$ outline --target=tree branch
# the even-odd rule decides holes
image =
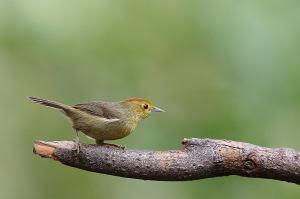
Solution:
[[[273,179],[300,184],[300,153],[292,149],[286,148],[276,148],[272,149],[235,141],[204,139],[191,138],[183,140],[184,147],[180,150],[162,151],[152,151],[124,149],[110,146],[105,146],[82,144],[82,148],[79,154],[71,149],[75,146],[74,142],[68,141],[57,141],[53,142],[35,141],[34,152],[42,157],[51,158],[69,166],[89,171],[123,177],[147,180],[168,181],[184,181],[216,177],[233,175],[237,175],[247,177]]]

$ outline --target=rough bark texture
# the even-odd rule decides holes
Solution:
[[[160,151],[149,151],[125,149],[109,146],[105,146],[82,144],[82,148],[79,154],[71,149],[75,146],[74,142],[66,141],[47,142],[41,141],[35,141],[34,149],[34,153],[44,157],[50,158],[59,161],[63,164],[85,170],[100,173],[123,177],[147,180],[168,181],[184,181],[216,177],[232,175],[236,175],[248,177],[272,179],[300,184],[300,153],[292,149],[286,148],[278,148],[272,149],[235,141],[204,139],[191,138],[183,140],[184,147],[180,150]]]

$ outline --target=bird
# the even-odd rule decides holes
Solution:
[[[95,139],[96,145],[104,145],[115,146],[125,148],[115,144],[105,143],[104,140],[115,140],[123,138],[129,135],[143,119],[155,112],[166,112],[163,110],[156,107],[148,100],[141,98],[131,98],[117,102],[108,102],[96,101],[80,103],[73,106],[66,105],[58,102],[33,96],[28,96],[29,99],[36,103],[56,109],[60,110],[72,123],[76,136],[74,141],[75,143],[75,149],[79,154],[81,146],[78,135],[78,132],[82,132],[89,137]]]

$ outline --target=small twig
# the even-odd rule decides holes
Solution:
[[[162,151],[151,151],[124,149],[115,147],[83,144],[79,155],[73,149],[76,143],[69,141],[59,141],[53,142],[35,141],[34,149],[34,153],[47,158],[51,158],[69,166],[89,171],[123,177],[147,180],[168,181],[184,181],[216,177],[232,175],[237,175],[247,177],[273,179],[300,184],[300,153],[292,149],[284,148],[278,148],[272,149],[235,141],[204,139],[191,138],[183,140],[184,147],[180,150]]]

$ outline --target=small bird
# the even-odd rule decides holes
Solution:
[[[140,98],[132,98],[117,102],[106,102],[96,101],[77,104],[73,106],[69,106],[61,103],[33,96],[29,96],[28,98],[37,103],[46,106],[61,110],[62,113],[68,117],[71,121],[76,134],[75,143],[75,149],[79,154],[80,148],[80,144],[78,134],[78,130],[89,137],[94,138],[97,145],[108,145],[121,147],[119,145],[104,143],[104,140],[116,140],[128,136],[143,119],[154,112],[165,112],[161,109],[153,106],[153,104],[147,100]]]

